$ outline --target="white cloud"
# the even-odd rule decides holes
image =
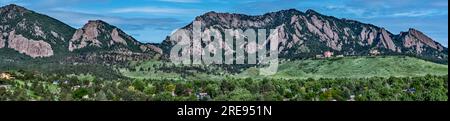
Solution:
[[[430,10],[419,10],[415,11],[401,12],[395,13],[389,16],[396,17],[413,17],[430,16],[442,15],[446,15],[449,13],[446,11]]]
[[[344,5],[330,5],[325,7],[327,8],[327,9],[335,12],[336,13],[352,15],[352,17],[359,18],[369,19],[378,18],[383,18],[404,17],[420,17],[435,16],[448,15],[448,11],[440,9],[412,9],[404,10],[406,9],[397,10],[393,8],[385,7],[383,9],[366,7],[368,8],[360,7],[356,7]]]

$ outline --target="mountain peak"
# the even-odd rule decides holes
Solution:
[[[4,6],[0,8],[0,13],[8,12],[9,13],[24,13],[29,11],[29,10],[21,6],[14,4],[10,4],[5,6]]]
[[[89,20],[88,23],[85,24],[84,28],[89,27],[97,27],[101,26],[110,25],[106,22],[101,20]]]
[[[413,46],[411,45],[421,46],[426,45],[434,49],[436,49],[440,51],[444,50],[444,47],[440,44],[436,42],[432,39],[420,31],[416,29],[412,28],[408,28],[410,29],[406,32],[403,32],[399,35],[403,35],[405,36],[403,39],[404,43],[406,43],[406,46]],[[418,43],[414,40],[418,40],[418,41],[423,44],[416,44]],[[419,47],[418,51],[422,51],[421,47],[420,49]]]
[[[227,13],[223,13],[214,11],[210,11],[200,16],[197,17],[208,17],[206,18],[211,17],[216,17],[231,16],[236,15],[240,15],[242,14],[237,14]]]
[[[128,48],[129,44],[131,46],[138,46],[140,43],[136,40],[122,31],[122,30],[101,20],[89,20],[83,27],[77,30],[70,41],[69,46],[69,51],[73,51],[75,50],[84,48],[88,46],[97,47],[97,49],[113,49],[109,47],[111,47],[114,45],[122,46],[121,47],[117,47],[127,50],[131,50],[136,51],[135,47],[131,48],[133,47]]]
[[[234,17],[238,17],[242,15],[240,14],[236,14],[224,13],[220,13],[213,11],[209,11],[211,12],[208,12],[202,15],[196,17],[195,20],[200,21],[210,21],[219,20],[223,20],[227,21]]]
[[[295,12],[301,12],[299,10],[292,8],[291,9],[283,10],[280,11],[283,12],[290,12],[288,13]]]
[[[206,13],[205,13],[199,17],[208,17],[217,16],[228,15],[232,15],[229,13],[222,13],[214,11],[210,11]]]
[[[24,7],[14,4],[11,4],[7,5],[0,8],[8,9],[6,8],[13,9],[11,8],[20,9],[26,9]]]
[[[414,28],[409,28],[408,32],[411,32],[409,33],[414,32],[418,32],[422,33],[420,31]]]
[[[105,32],[109,32],[113,30],[114,29],[118,29],[118,28],[102,20],[90,20],[81,28],[83,29],[93,31]]]
[[[310,9],[309,8],[306,12],[306,14],[319,14],[317,11]]]
[[[298,14],[302,12],[296,9],[292,8],[292,9],[281,10],[276,12],[272,12],[272,14]]]
[[[311,9],[302,12],[295,9],[287,9],[268,13],[261,15],[250,15],[230,13],[217,13],[213,11],[208,12],[198,17],[194,20],[203,22],[204,27],[216,27],[220,29],[239,28],[237,29],[268,28],[276,28],[279,36],[270,37],[274,40],[278,40],[282,46],[280,53],[281,57],[294,58],[308,58],[312,55],[323,54],[320,52],[331,51],[344,55],[361,55],[363,56],[372,54],[368,50],[375,49],[381,53],[386,55],[394,53],[403,54],[414,54],[424,58],[432,58],[438,61],[446,61],[445,57],[440,55],[446,55],[445,48],[441,46],[421,32],[415,29],[411,29],[407,32],[404,32],[400,35],[394,35],[385,28],[353,20],[341,19],[323,14]],[[169,51],[170,45],[174,45],[180,40],[174,40],[166,39],[169,47],[162,47]],[[192,30],[192,23],[185,28]],[[356,43],[349,43],[349,40],[356,40]],[[319,40],[317,41],[309,41],[311,40]],[[299,54],[301,53],[309,53],[307,54]]]
[[[205,15],[212,14],[216,14],[218,13],[214,11],[210,11],[206,13],[205,14]]]
[[[409,28],[408,32],[406,33],[416,36],[425,36],[425,34],[424,34],[420,31],[414,28]]]
[[[105,22],[106,21],[98,20],[90,20],[89,19],[88,24],[109,24]]]

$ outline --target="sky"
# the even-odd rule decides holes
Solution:
[[[261,15],[265,13],[294,8],[301,11],[312,9],[320,13],[341,18],[351,19],[385,28],[394,34],[398,34],[402,31],[406,31],[410,28],[414,28],[420,30],[433,39],[448,47],[448,0],[0,0],[0,5],[17,4],[25,7],[31,10],[51,16],[64,22],[75,28],[80,28],[89,20],[103,20],[113,25],[117,26],[139,41],[144,42],[159,43],[174,30],[184,26],[193,21],[195,17],[210,11],[247,14],[252,15]]]

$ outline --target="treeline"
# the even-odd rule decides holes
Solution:
[[[98,64],[62,64],[57,62],[35,61],[22,61],[10,62],[2,61],[0,58],[0,72],[3,71],[17,71],[20,73],[32,73],[36,74],[57,75],[79,74],[83,74],[88,73],[93,74],[99,77],[100,78],[112,80],[113,79],[121,78],[123,77],[117,70],[112,67],[104,65]],[[27,72],[24,71],[26,70]],[[44,76],[47,77],[49,76]],[[38,77],[41,78],[43,77]]]
[[[389,78],[378,78],[378,77],[359,79],[320,79],[316,80],[312,79],[301,80],[279,79],[236,79],[230,78],[222,80],[203,80],[189,81],[180,79],[176,80],[134,80],[130,79],[120,80],[104,80],[96,78],[92,76],[68,76],[64,77],[43,75],[20,72],[15,72],[11,74],[15,78],[10,80],[0,79],[0,100],[7,101],[12,101],[16,100],[25,101],[33,100],[64,101],[124,101],[227,101],[448,101],[448,76],[442,76],[406,77],[402,78],[393,77]]]

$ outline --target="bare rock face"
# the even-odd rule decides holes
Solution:
[[[308,30],[313,33],[318,35],[320,39],[321,40],[325,40],[329,38],[325,35],[325,34],[320,31],[320,28],[321,30],[322,26],[320,26],[320,23],[313,19],[312,21],[314,21],[312,22],[317,24],[313,24],[307,21],[305,21],[307,25]]]
[[[4,48],[5,46],[5,42],[1,36],[0,38],[0,48]]]
[[[382,29],[381,32],[381,41],[384,47],[389,49],[393,51],[396,51],[396,47],[392,39],[385,29]]]
[[[103,21],[99,20],[90,20],[89,22],[75,32],[69,42],[68,49],[69,51],[77,53],[79,52],[83,55],[76,55],[71,57],[67,57],[66,60],[70,62],[93,63],[105,63],[109,64],[120,63],[124,63],[128,61],[144,60],[152,57],[152,55],[162,53],[162,50],[156,46],[149,44],[144,44],[139,42],[118,28]]]
[[[140,49],[144,52],[152,51],[155,52],[159,54],[162,54],[163,52],[164,51],[160,48],[154,45],[146,44],[147,45],[142,45],[141,44]]]
[[[40,14],[17,5],[12,4],[6,6],[0,7],[0,48],[10,48],[17,51],[19,53],[29,56],[33,58],[46,57],[50,57],[59,54],[63,55],[68,52],[66,48],[68,43],[65,39],[70,37],[73,33],[75,29],[57,20],[46,15]],[[11,55],[12,58],[15,55]]]
[[[119,29],[107,23],[100,20],[90,20],[84,27],[77,30],[73,36],[69,43],[69,51],[73,51],[79,49],[81,49],[87,47],[104,48],[108,48],[115,45],[119,45],[125,47],[125,48],[129,45],[134,45],[138,46],[140,43],[135,40],[131,37],[127,35]]]
[[[361,32],[359,37],[361,41],[360,41],[361,43],[359,44],[364,45],[372,45],[375,39],[376,39],[376,35],[378,35],[378,31],[374,28],[370,27],[369,28],[365,27],[364,26]]]
[[[445,48],[441,45],[440,45],[430,38],[421,32],[415,29],[410,29],[408,32],[408,36],[412,37],[409,39],[404,40],[407,41],[412,41],[411,38],[415,38],[421,42],[431,47],[440,51],[441,51]]]
[[[379,54],[415,54],[421,57],[437,59],[446,61],[447,52],[445,47],[434,41],[419,31],[413,30],[397,35],[391,33],[384,28],[352,20],[341,19],[330,16],[323,15],[313,10],[309,10],[304,13],[293,9],[253,16],[237,14],[209,12],[203,15],[196,17],[196,21],[202,22],[202,31],[207,31],[211,27],[219,30],[230,29],[239,29],[243,30],[252,29],[270,29],[275,30],[275,33],[270,33],[267,39],[278,40],[280,55],[287,58],[306,57],[313,55],[320,54],[326,51],[330,51],[344,55],[371,55],[370,50],[379,50]],[[176,40],[165,39],[162,45],[163,51],[167,51],[181,40]],[[248,43],[246,42],[242,45],[236,45],[236,47],[245,48],[248,46],[253,47],[254,43]],[[222,46],[218,48],[224,50],[226,54],[234,51],[228,51],[227,46]],[[192,23],[182,28],[192,32]],[[245,50],[249,53],[253,53],[256,48],[248,48]],[[168,51],[163,54],[169,54]],[[243,36],[235,36],[237,38]]]
[[[285,25],[283,23],[283,25],[276,27],[275,31],[268,36],[270,37],[266,38],[271,42],[277,42],[281,44],[282,46],[279,50],[279,51],[283,50],[286,45],[290,43],[287,42],[287,34],[284,29]],[[258,45],[261,47],[261,46],[264,47],[264,45]],[[267,41],[263,43],[268,43],[268,41]],[[256,53],[256,49],[255,48],[255,52],[252,53]],[[258,48],[261,49],[262,49],[262,48]]]
[[[312,16],[310,18],[312,22],[312,24],[307,21],[305,21],[310,32],[314,33],[318,35],[320,39],[320,41],[326,42],[326,45],[332,49],[340,51],[341,49],[342,44],[340,44],[339,39],[338,33],[333,30],[333,29],[337,28],[334,26],[336,25],[330,24],[332,22],[325,20],[323,20],[318,17],[312,13],[311,12]]]
[[[73,36],[69,43],[69,51],[73,51],[77,49],[83,48],[87,46],[93,46],[100,47],[102,43],[97,39],[97,38],[99,34],[100,33],[98,29],[101,24],[100,22],[96,21],[90,21],[82,28],[77,30]]]
[[[412,48],[419,54],[423,52],[426,47],[429,47],[438,51],[443,51],[446,49],[442,45],[436,42],[421,32],[415,29],[409,29],[409,31],[407,32],[403,32],[399,35],[404,37],[402,38],[403,42],[403,46],[407,48]]]
[[[118,32],[117,28],[114,28],[111,34],[112,40],[110,43],[111,45],[117,43],[124,44],[122,45],[127,45],[127,43],[123,38],[119,36],[119,32]]]
[[[21,35],[16,35],[14,30],[9,33],[8,40],[8,48],[11,48],[19,52],[32,57],[34,58],[39,57],[49,57],[53,55],[53,51],[51,45],[42,40],[36,40],[28,39],[24,37]]]
[[[5,42],[7,42],[3,39],[3,35],[0,35],[0,44],[0,48],[4,48],[5,46]],[[2,33],[0,30],[0,34]]]

